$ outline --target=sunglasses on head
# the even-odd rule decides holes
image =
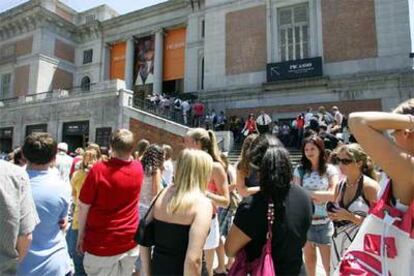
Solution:
[[[345,164],[343,165],[348,165],[354,162],[352,159],[346,159],[336,158],[337,162],[340,163]]]

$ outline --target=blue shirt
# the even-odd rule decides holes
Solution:
[[[41,222],[36,227],[33,233],[33,240],[29,252],[20,265],[17,274],[26,276],[30,275],[55,276],[66,275],[70,270],[70,259],[68,254],[64,236],[59,226],[59,221],[67,217],[70,196],[63,182],[58,175],[51,170],[43,171],[28,170],[31,185],[32,193],[37,212]]]

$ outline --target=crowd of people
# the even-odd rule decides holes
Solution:
[[[397,107],[392,113],[380,112],[352,112],[347,120],[335,106],[331,115],[322,107],[316,115],[311,110],[298,116],[295,126],[302,156],[298,166],[292,167],[288,149],[289,143],[274,132],[270,116],[263,112],[255,119],[253,113],[239,132],[243,137],[242,151],[236,164],[230,164],[225,154],[219,151],[214,131],[201,128],[191,128],[184,137],[185,149],[178,153],[174,166],[172,146],[155,144],[145,140],[136,141],[130,130],[118,129],[111,135],[109,151],[102,153],[99,145],[91,144],[86,149],[77,149],[75,158],[69,157],[66,143],[58,143],[47,133],[33,133],[26,137],[23,146],[15,151],[10,162],[0,160],[0,275],[247,275],[240,272],[257,273],[264,253],[271,254],[272,269],[257,275],[274,275],[272,271],[279,275],[300,275],[305,269],[308,276],[316,275],[316,263],[319,255],[326,275],[353,275],[345,266],[354,260],[347,255],[347,250],[359,234],[370,211],[391,190],[390,208],[395,208],[392,214],[402,220],[414,207],[414,99],[410,99]],[[362,258],[351,268],[363,273]],[[405,258],[397,253],[399,244],[394,247],[393,260]],[[404,229],[414,230],[414,224],[404,223]],[[369,250],[381,250],[370,244]],[[218,261],[217,267],[213,266],[215,255]],[[351,132],[355,140],[349,139]],[[396,269],[391,266],[382,269]]]

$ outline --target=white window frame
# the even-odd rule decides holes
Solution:
[[[309,28],[309,7],[308,3],[304,3],[286,7],[278,8],[278,40],[278,53],[282,62],[286,61],[302,59],[310,57]],[[300,7],[306,7],[307,16],[307,21],[295,22],[295,8]],[[281,12],[289,10],[291,18],[291,23],[283,25],[282,24],[279,16]],[[308,40],[304,41],[304,28],[306,28],[306,34]],[[299,41],[297,41],[297,37],[296,33],[297,27],[299,30]],[[295,50],[297,50],[296,46],[299,46],[299,53]],[[288,41],[291,34],[291,42]],[[284,45],[282,45],[282,39],[284,39]],[[305,53],[305,43],[307,48]],[[283,31],[284,37],[281,36]]]
[[[267,63],[281,62],[281,57],[279,53],[279,46],[278,9],[281,8],[288,7],[308,3],[309,31],[308,44],[309,42],[308,55],[310,58],[314,57],[323,56],[322,24],[321,4],[321,0],[268,0],[267,5],[267,54]]]

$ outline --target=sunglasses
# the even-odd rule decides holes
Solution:
[[[354,162],[352,159],[346,159],[336,158],[336,159],[338,163],[342,163],[344,165],[348,165]]]

